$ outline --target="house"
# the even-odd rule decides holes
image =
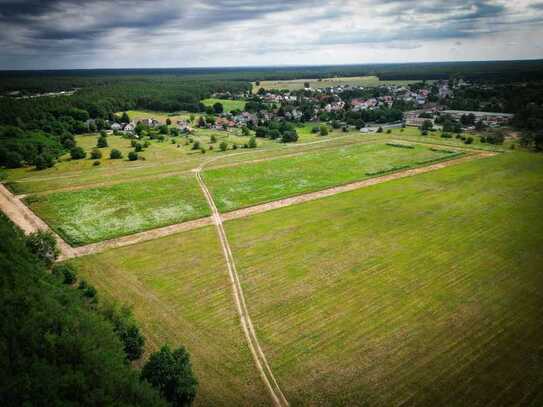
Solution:
[[[158,127],[160,124],[160,122],[152,118],[147,118],[139,121],[138,123],[151,128]]]
[[[123,131],[126,133],[133,133],[135,131],[135,127],[134,123],[128,123],[123,127]]]
[[[114,131],[118,131],[122,129],[122,128],[121,124],[120,124],[116,122],[115,122],[111,124],[110,128]]]

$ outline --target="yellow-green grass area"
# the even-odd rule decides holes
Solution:
[[[35,213],[43,219],[68,242],[73,245],[87,244],[177,223],[210,215],[209,208],[194,176],[174,176],[146,181],[136,181],[104,187],[39,195],[31,195],[24,200]]]
[[[543,275],[543,220],[541,213],[543,198],[543,156],[519,152],[471,161],[463,164],[225,223],[250,313],[264,351],[284,392],[292,405],[417,405],[422,406],[543,405],[543,322],[541,318]]]
[[[269,139],[257,139],[258,149],[245,150],[241,147],[248,142],[249,137],[241,136],[241,131],[237,129],[231,132],[218,131],[207,129],[197,129],[193,135],[176,137],[174,145],[170,136],[163,142],[148,140],[151,145],[138,155],[146,160],[128,161],[127,155],[132,149],[129,140],[119,136],[108,136],[109,148],[100,149],[103,156],[99,166],[94,166],[89,156],[82,160],[71,160],[68,155],[64,156],[54,167],[39,171],[29,167],[2,171],[5,180],[12,191],[18,194],[40,193],[68,189],[79,189],[129,181],[135,179],[146,179],[166,176],[189,171],[204,162],[220,157],[233,161],[245,160],[252,156],[259,158],[265,155],[285,154],[293,144],[285,145]],[[350,138],[341,133],[336,132],[326,137],[320,137],[308,132],[300,131],[300,139],[295,148],[300,150],[314,148],[302,144],[316,141],[331,140],[332,144],[345,142]],[[76,136],[77,143],[89,153],[96,144],[97,134]],[[109,160],[110,148],[117,148],[123,152],[124,158],[120,160]],[[207,153],[203,154],[198,150],[192,150],[189,138],[200,143]],[[223,153],[218,147],[223,140],[228,144],[228,150]],[[211,143],[211,136],[216,138],[217,142]],[[238,146],[238,150],[233,150],[234,143]],[[350,139],[359,139],[352,134]],[[209,150],[211,145],[214,150]]]
[[[136,110],[130,110],[126,112],[131,120],[136,122],[140,120],[147,119],[154,119],[159,121],[160,123],[165,124],[168,117],[172,122],[175,126],[177,120],[189,120],[192,114],[195,118],[199,117],[197,113],[190,113],[186,112],[172,113],[158,111]],[[117,112],[118,117],[124,112]]]
[[[242,100],[219,99],[215,98],[208,98],[201,101],[205,106],[212,106],[217,103],[221,103],[223,106],[224,112],[230,112],[235,110],[239,110],[244,111],[246,103],[246,101]]]
[[[358,144],[335,148],[262,162],[258,162],[237,167],[211,169],[204,172],[204,178],[214,197],[219,210],[226,211],[296,195],[369,178],[386,173],[424,165],[435,160],[457,157],[457,153],[448,150],[434,149],[424,146],[404,143],[412,148],[402,148],[377,142],[368,144]]]
[[[230,284],[226,268],[215,230],[211,226],[81,258],[72,261],[78,270],[78,276],[96,287],[100,301],[107,299],[131,306],[146,339],[144,358],[165,344],[172,347],[185,346],[190,354],[193,367],[199,383],[195,406],[248,406],[269,405],[269,398],[247,348],[234,306]]]
[[[277,89],[298,90],[303,89],[305,83],[309,83],[311,88],[322,88],[333,87],[343,85],[370,87],[384,86],[388,85],[405,86],[411,83],[415,83],[418,81],[410,80],[388,80],[382,81],[376,76],[355,76],[353,77],[345,77],[323,78],[321,80],[315,79],[276,80],[270,81],[261,81],[258,86],[255,81],[252,84],[252,90],[255,94],[260,88],[269,89]]]

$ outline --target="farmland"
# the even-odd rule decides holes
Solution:
[[[260,81],[259,86],[253,81],[253,93],[256,93],[260,88],[269,89],[277,89],[298,90],[303,89],[305,83],[309,83],[311,88],[324,88],[342,85],[370,87],[374,87],[391,84],[394,85],[406,85],[410,83],[414,83],[417,81],[402,80],[382,81],[376,76],[356,76],[352,77],[345,77],[323,78],[319,80],[315,79],[297,79],[289,80],[267,81]]]
[[[209,210],[193,177],[181,176],[173,176],[145,182],[134,181],[105,187],[54,193],[26,198],[30,207],[56,231],[69,242],[76,245],[95,242],[141,231],[201,217],[209,214]]]
[[[478,160],[458,166],[247,218],[226,223],[249,306],[265,350],[290,402],[303,405],[464,405],[513,404],[540,405],[543,401],[540,357],[543,327],[539,315],[543,301],[537,288],[543,283],[540,271],[543,266],[540,207],[543,200],[543,159],[534,155],[515,153]]]
[[[451,154],[441,151],[435,151],[423,146],[417,146],[412,149],[399,148],[379,143],[355,145],[332,149],[285,158],[251,164],[240,167],[233,167],[210,170],[205,172],[205,179],[216,198],[218,207],[223,212],[254,204],[278,199],[302,193],[309,192],[370,177],[374,174],[404,169],[424,163],[428,161],[446,157]]]

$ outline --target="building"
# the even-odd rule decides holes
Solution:
[[[450,110],[445,110],[440,113],[443,115],[448,115],[454,119],[460,120],[462,116],[467,116],[471,114],[475,116],[475,121],[481,121],[487,125],[501,125],[506,124],[512,119],[514,115],[509,113],[489,112],[472,111]]]

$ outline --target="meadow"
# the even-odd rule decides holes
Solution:
[[[543,284],[542,221],[540,213],[543,196],[543,157],[526,153],[510,153],[468,162],[460,165],[225,223],[247,301],[265,352],[291,405],[541,405],[543,401],[542,359],[543,325],[540,316],[543,299],[538,288]]]
[[[308,153],[235,167],[228,167],[204,171],[204,178],[214,196],[219,210],[226,211],[322,189],[368,178],[384,173],[423,165],[431,160],[446,158],[452,154],[439,149],[431,149],[425,146],[413,145],[411,149],[395,147],[379,142],[368,144],[359,144],[322,150],[318,152]]]
[[[97,288],[101,300],[116,300],[131,306],[146,339],[146,355],[157,350],[166,343],[173,347],[183,345],[189,350],[194,370],[199,383],[195,406],[250,406],[269,405],[268,395],[259,377],[255,372],[250,353],[246,346],[233,303],[228,277],[214,228],[208,227],[177,235],[74,260],[79,275]]]
[[[374,87],[388,85],[396,85],[398,86],[407,85],[411,83],[415,83],[418,81],[404,80],[381,80],[376,76],[354,76],[352,77],[339,77],[316,79],[304,79],[280,80],[260,81],[258,86],[255,81],[252,84],[252,90],[255,94],[260,88],[269,89],[277,89],[298,90],[304,89],[304,84],[309,83],[311,88],[324,88],[342,85],[369,87]]]
[[[70,244],[79,245],[91,243],[206,216],[211,214],[194,176],[187,176],[172,176],[149,181],[134,181],[105,187],[53,193],[45,195],[29,196],[25,200],[30,207]]]
[[[204,105],[212,107],[216,103],[221,103],[223,106],[224,112],[230,112],[236,110],[244,111],[246,103],[244,100],[216,99],[218,98],[208,98],[201,101]]]

